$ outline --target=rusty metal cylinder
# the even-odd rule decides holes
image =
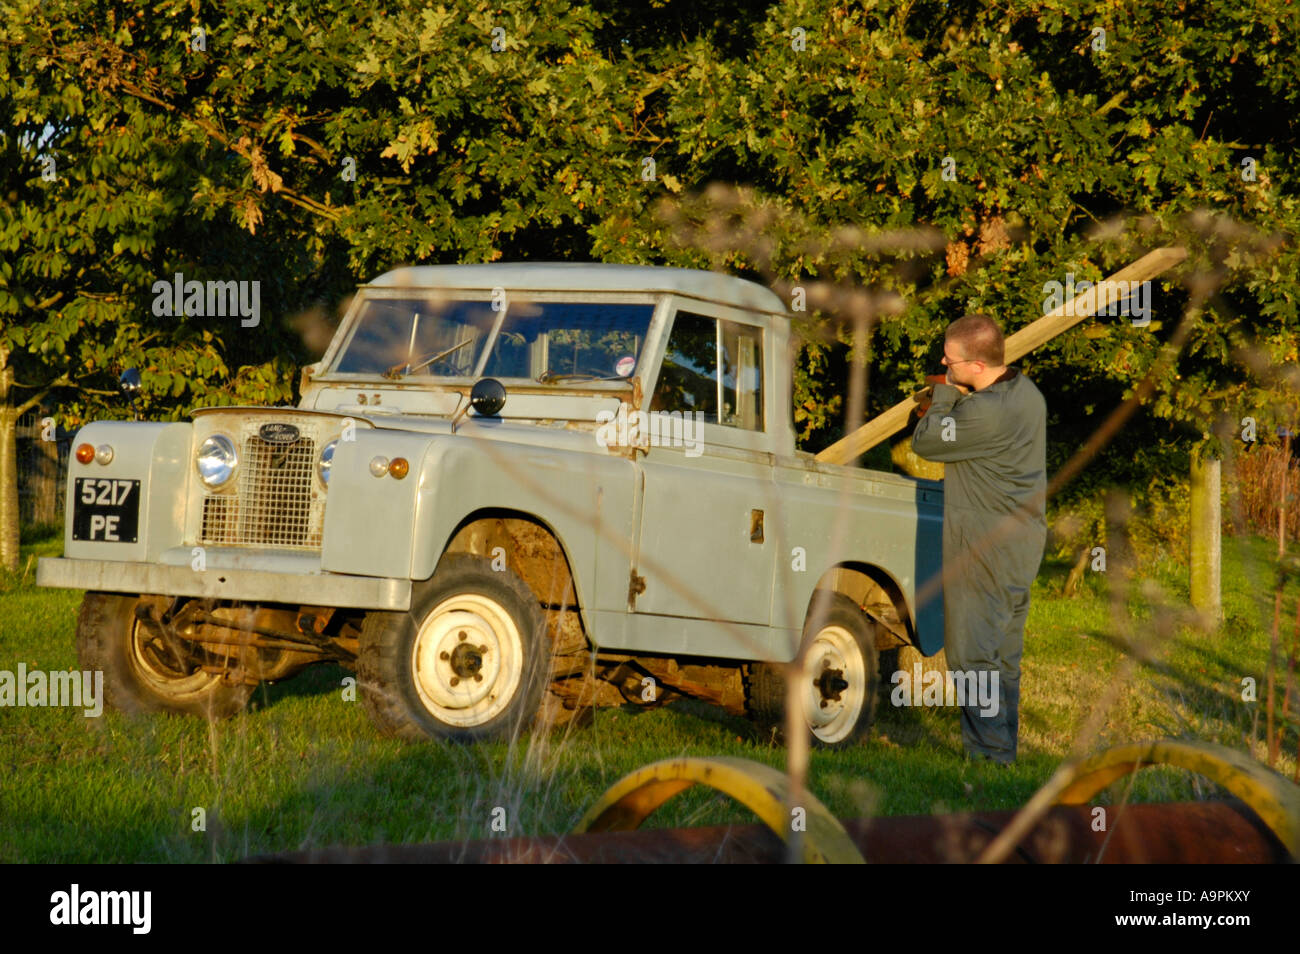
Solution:
[[[1007,859],[1009,863],[1276,863],[1289,861],[1285,848],[1244,802],[1226,801],[1106,806],[1104,819],[1089,805],[1056,806],[1050,809]],[[316,863],[780,863],[787,857],[782,841],[763,824],[657,829],[426,844],[328,848],[248,859],[255,862]],[[1015,814],[1011,810],[960,814],[886,817],[843,821],[843,825],[869,863],[970,863]]]

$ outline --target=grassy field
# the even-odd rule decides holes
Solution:
[[[0,862],[206,862],[316,846],[502,837],[489,829],[495,807],[506,809],[507,836],[566,832],[611,782],[647,762],[678,755],[735,755],[781,767],[785,751],[760,739],[748,723],[706,705],[682,703],[652,710],[600,710],[590,725],[476,748],[379,739],[359,703],[342,700],[343,669],[319,665],[284,683],[260,688],[248,712],[215,726],[197,719],[164,716],[132,721],[110,711],[95,720],[67,708],[0,708]],[[850,817],[1018,807],[1050,776],[1093,710],[1114,686],[1134,639],[1155,634],[1187,596],[1186,568],[1168,559],[1145,565],[1122,601],[1108,591],[1115,575],[1090,574],[1074,599],[1060,595],[1067,567],[1047,563],[1035,586],[1023,658],[1020,759],[1011,770],[963,761],[956,710],[893,708],[884,697],[871,742],[854,750],[813,753],[808,785],[837,816]],[[1264,758],[1262,714],[1273,600],[1269,542],[1227,538],[1224,547],[1225,624],[1213,635],[1182,627],[1147,653],[1104,716],[1094,748],[1122,741],[1173,736],[1220,742]],[[77,668],[73,627],[81,594],[37,589],[30,555],[56,555],[62,541],[48,536],[25,545],[22,571],[0,577],[0,670]],[[655,827],[753,821],[744,808],[697,789],[673,800],[648,822]],[[1140,772],[1126,796],[1136,802],[1220,797],[1223,793],[1202,779],[1175,769]],[[1290,730],[1279,769],[1289,778],[1295,770],[1296,733]],[[1289,645],[1296,593],[1288,594],[1282,640]],[[1245,676],[1258,680],[1259,703],[1241,701]],[[192,831],[193,809],[206,812],[206,831]],[[1099,802],[1124,798],[1125,784],[1116,784]]]

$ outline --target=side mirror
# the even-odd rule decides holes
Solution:
[[[119,380],[119,391],[132,409],[135,420],[140,420],[139,409],[137,403],[141,393],[141,377],[139,371],[134,368],[127,368],[121,374]]]
[[[495,416],[500,412],[506,401],[506,390],[499,380],[491,378],[483,378],[474,384],[470,396],[470,405],[477,415],[487,417]]]
[[[134,368],[127,368],[122,373],[119,379],[119,389],[129,403],[133,403],[138,399],[141,389],[141,377],[139,371]]]

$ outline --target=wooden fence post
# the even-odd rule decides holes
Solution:
[[[1190,595],[1192,606],[1217,622],[1222,620],[1221,575],[1221,460],[1208,459],[1195,452],[1192,457],[1190,491]]]

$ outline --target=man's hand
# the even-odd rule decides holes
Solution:
[[[913,397],[917,402],[917,406],[915,409],[915,414],[918,418],[923,417],[928,410],[932,402],[933,394],[933,386],[930,385],[915,393]]]

